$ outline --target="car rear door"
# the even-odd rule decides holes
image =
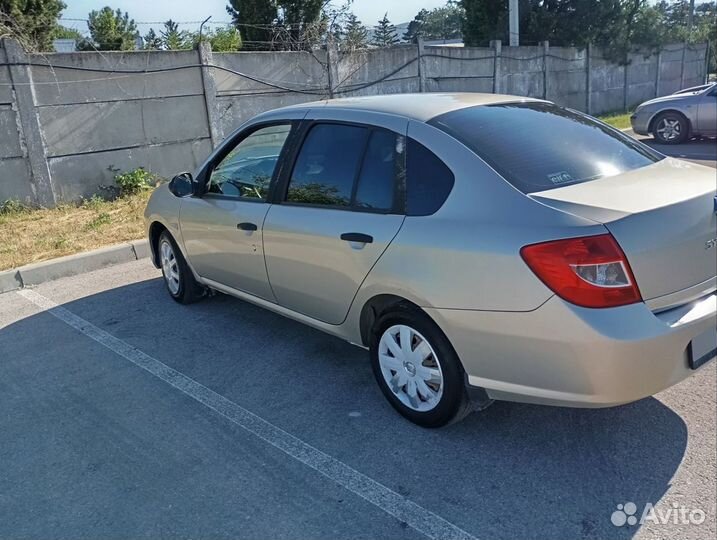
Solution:
[[[355,295],[366,276],[398,232],[404,219],[402,208],[402,189],[397,180],[403,167],[407,121],[401,122],[394,131],[373,126],[338,122],[316,121],[306,126],[306,135],[273,205],[267,214],[263,230],[266,265],[270,283],[277,301],[283,306],[328,324],[340,324],[345,318]]]

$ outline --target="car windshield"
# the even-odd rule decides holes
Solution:
[[[584,114],[544,102],[522,102],[470,107],[450,112],[432,119],[429,123],[446,132],[466,145],[514,186],[525,193],[532,193],[615,175],[647,166],[664,157],[614,129]]]

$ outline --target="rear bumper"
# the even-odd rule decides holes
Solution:
[[[631,402],[654,394],[686,378],[696,371],[689,368],[687,348],[691,340],[717,324],[717,296],[714,292],[688,304],[655,314],[643,303],[608,309],[591,309],[574,306],[554,297],[533,312],[488,312],[441,309],[426,310],[441,327],[451,341],[463,363],[470,385],[485,388],[490,398],[553,405],[584,407],[605,407]]]

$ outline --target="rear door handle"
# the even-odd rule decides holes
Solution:
[[[249,222],[243,222],[236,225],[239,230],[248,231],[256,231],[258,228],[256,224]]]
[[[352,233],[344,233],[340,235],[341,240],[352,242],[367,243],[373,243],[373,237],[367,234],[351,232]]]

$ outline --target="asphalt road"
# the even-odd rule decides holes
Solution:
[[[423,430],[401,419],[385,401],[373,379],[365,351],[241,301],[220,295],[191,306],[179,306],[167,296],[158,271],[142,260],[0,296],[0,538],[344,538],[617,539],[634,538],[715,539],[716,414],[717,367],[713,361],[693,377],[650,399],[611,409],[583,410],[500,403],[442,430]],[[628,501],[636,503],[638,516],[650,502],[669,522],[617,527],[611,523],[611,514]],[[706,513],[703,524],[676,523],[665,513],[677,506]]]
[[[657,143],[652,137],[637,135],[631,130],[625,132],[638,139],[663,154],[673,157],[684,159],[715,168],[717,168],[717,139],[708,139],[692,140],[683,144],[673,145],[666,145]]]

